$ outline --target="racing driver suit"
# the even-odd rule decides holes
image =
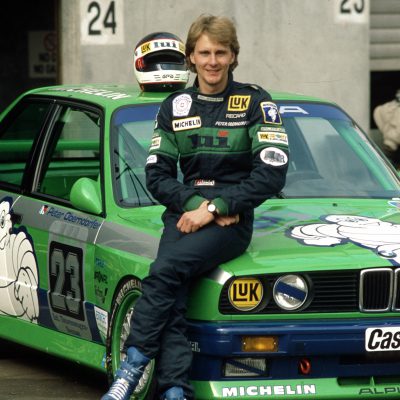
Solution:
[[[158,201],[166,207],[163,217],[164,228],[156,260],[151,265],[149,276],[143,280],[143,293],[136,305],[126,346],[134,346],[150,359],[156,357],[157,377],[161,392],[173,386],[182,386],[187,399],[194,398],[187,378],[191,360],[191,350],[185,335],[185,304],[189,283],[195,278],[213,269],[220,264],[238,256],[246,250],[251,239],[253,222],[253,209],[269,198],[278,194],[284,185],[288,162],[288,140],[277,108],[266,91],[255,85],[236,83],[230,73],[227,88],[219,95],[202,95],[195,86],[171,94],[162,104],[158,114],[146,167],[147,187]],[[219,215],[239,215],[239,223],[223,227],[213,222],[192,233],[182,233],[175,227],[182,213],[198,208],[206,199],[216,205]],[[179,180],[177,166],[178,161],[183,177]]]

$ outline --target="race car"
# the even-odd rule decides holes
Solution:
[[[270,92],[283,119],[287,135],[265,131],[263,139],[275,144],[289,139],[290,163],[284,190],[255,210],[254,235],[249,249],[240,257],[222,265],[192,285],[188,306],[188,337],[194,354],[191,379],[198,400],[223,399],[337,399],[400,398],[400,182],[396,171],[350,116],[334,103],[304,95]],[[65,85],[35,89],[23,94],[0,115],[0,337],[103,371],[111,380],[123,356],[123,343],[129,331],[130,319],[141,290],[141,283],[155,257],[162,228],[161,216],[163,209],[146,189],[144,168],[159,106],[168,93],[141,92],[127,85]],[[154,360],[149,365],[134,394],[133,399],[150,400],[158,395]]]

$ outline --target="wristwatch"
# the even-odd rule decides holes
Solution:
[[[217,208],[215,204],[210,201],[207,204],[207,210],[211,213],[216,217],[218,216]]]

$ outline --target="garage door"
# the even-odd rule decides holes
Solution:
[[[371,0],[370,7],[371,16],[370,23],[370,51],[371,71],[396,71],[400,70],[400,0]]]

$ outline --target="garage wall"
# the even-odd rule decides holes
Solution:
[[[60,75],[62,83],[135,82],[132,66],[133,50],[136,43],[148,33],[161,30],[171,31],[185,40],[187,31],[194,18],[203,13],[229,16],[236,22],[241,48],[239,56],[239,66],[235,72],[235,80],[258,83],[268,89],[298,92],[334,100],[347,109],[366,130],[369,124],[369,0],[250,0],[172,0],[61,0],[60,31]]]

